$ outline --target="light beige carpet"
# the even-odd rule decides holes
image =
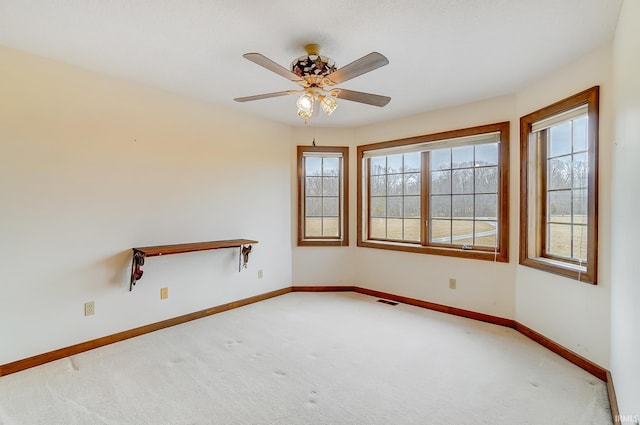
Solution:
[[[514,331],[514,330],[400,304],[392,306],[376,302],[375,298],[353,293],[293,293],[132,339],[0,378],[0,425],[81,425],[300,424],[345,424],[498,425],[611,424],[605,383]]]

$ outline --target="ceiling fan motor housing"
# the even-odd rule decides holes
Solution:
[[[291,71],[295,74],[303,78],[308,77],[325,77],[337,70],[334,60],[327,57],[314,54],[310,54],[308,55],[304,55],[298,58],[291,63]]]

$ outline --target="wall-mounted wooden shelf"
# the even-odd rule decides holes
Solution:
[[[258,241],[245,239],[234,239],[232,240],[224,240],[203,242],[179,244],[165,245],[142,247],[133,247],[133,252],[131,276],[130,287],[130,292],[136,283],[142,276],[143,272],[141,268],[144,264],[144,258],[149,257],[192,252],[226,248],[239,248],[239,272],[247,265],[249,254],[252,249],[252,245],[258,243]]]

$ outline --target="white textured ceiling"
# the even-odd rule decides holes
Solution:
[[[303,125],[303,120],[295,115],[295,96],[288,96],[237,104],[232,98],[298,88],[295,84],[241,57],[244,52],[259,52],[287,68],[292,60],[304,53],[303,46],[312,42],[322,44],[321,53],[334,59],[339,67],[375,50],[389,57],[389,65],[344,83],[340,87],[390,96],[392,101],[383,108],[343,101],[331,117],[316,115],[312,120],[318,126],[357,126],[513,92],[534,80],[612,40],[622,0],[326,0],[322,1],[194,0],[0,0],[0,44],[249,113],[291,125]]]

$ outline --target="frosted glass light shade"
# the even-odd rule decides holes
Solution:
[[[326,96],[322,96],[319,98],[322,109],[327,116],[331,115],[332,112],[337,108],[338,104],[336,100],[331,97]]]
[[[305,119],[310,119],[312,116],[312,110],[311,113],[303,110],[302,109],[298,109],[298,113],[297,111],[298,116],[299,116]]]
[[[311,114],[313,113],[314,99],[314,98],[311,94],[307,93],[305,93],[299,97],[296,103],[299,109],[308,113]]]

